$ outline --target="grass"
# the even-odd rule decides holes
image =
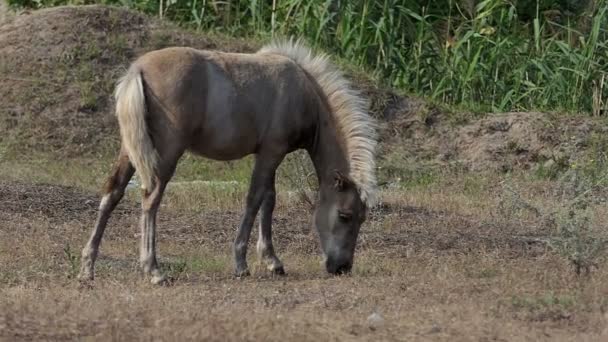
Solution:
[[[0,317],[9,324],[0,337],[47,338],[141,338],[147,336],[163,339],[213,338],[221,335],[222,340],[262,339],[267,340],[333,338],[340,340],[396,339],[405,336],[425,335],[432,340],[464,340],[500,337],[512,340],[567,340],[584,335],[592,340],[600,337],[603,328],[601,296],[608,276],[604,267],[593,269],[588,277],[577,277],[568,259],[547,247],[536,251],[515,237],[546,234],[546,227],[534,216],[516,215],[516,208],[500,214],[500,201],[505,194],[497,190],[504,175],[444,174],[429,186],[394,188],[383,192],[384,209],[372,212],[362,231],[352,276],[334,278],[323,274],[316,236],[309,230],[310,213],[280,194],[274,222],[275,247],[288,272],[287,277],[271,276],[256,259],[253,233],[249,256],[252,278],[237,280],[232,277],[233,258],[230,248],[241,208],[236,193],[210,190],[214,184],[171,188],[160,213],[157,245],[161,267],[174,279],[174,286],[158,289],[144,282],[137,265],[139,237],[137,225],[138,207],[130,194],[109,223],[97,267],[97,279],[91,288],[79,288],[73,278],[79,266],[79,252],[92,226],[93,212],[77,206],[54,205],[54,192],[37,192],[36,179],[22,175],[24,193],[39,194],[35,204],[53,206],[51,211],[30,211],[30,197],[0,213],[0,294]],[[511,175],[511,181],[525,199],[550,207],[556,205],[548,194],[561,186],[557,180],[531,178],[524,173]],[[189,159],[177,173],[181,180],[192,179],[206,168]],[[223,171],[225,179],[240,179],[249,165]],[[366,318],[376,311],[385,322],[370,329]],[[599,206],[590,207],[602,222],[608,213]],[[79,166],[82,175],[90,172],[91,168]]]
[[[93,191],[100,189],[111,168],[111,161],[110,157],[97,159],[88,157],[80,158],[71,158],[67,164],[65,160],[60,160],[53,156],[49,156],[42,154],[31,154],[30,158],[14,159],[11,157],[6,157],[0,161],[0,177],[5,180],[10,181],[57,184],[68,186],[74,186]]]
[[[125,5],[166,18],[199,31],[214,31],[234,36],[264,38],[293,35],[306,38],[310,43],[377,75],[391,86],[443,103],[480,112],[542,109],[552,111],[582,112],[596,116],[605,111],[608,90],[605,71],[607,44],[608,3],[604,0],[582,1],[578,7],[563,1],[512,2],[501,0],[459,1],[455,0],[429,1],[366,0],[345,2],[288,0],[268,2],[256,1],[180,1],[137,0],[130,2],[106,0],[102,3]],[[44,7],[75,2],[71,1],[32,1],[10,0],[13,6]],[[537,6],[525,6],[520,3],[531,3]],[[76,1],[81,5],[90,1]]]

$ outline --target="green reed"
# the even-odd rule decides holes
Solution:
[[[608,4],[606,0],[571,1],[567,0],[510,1],[506,0],[356,0],[352,1],[336,0],[311,1],[307,0],[105,0],[99,1],[77,0],[8,0],[13,6],[44,7],[68,3],[77,4],[99,2],[132,7],[151,14],[163,16],[182,25],[202,31],[214,31],[244,37],[296,36],[305,38],[311,45],[337,55],[378,76],[388,84],[407,92],[448,104],[479,111],[543,110],[577,112],[599,115],[606,111],[608,60]]]

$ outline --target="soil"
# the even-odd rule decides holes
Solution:
[[[580,116],[574,117],[538,112],[520,112],[494,113],[486,115],[470,115],[460,122],[454,122],[451,113],[443,113],[416,100],[403,98],[393,107],[384,109],[390,112],[389,119],[383,122],[384,130],[384,151],[389,154],[392,149],[433,162],[439,165],[454,165],[467,171],[504,172],[535,169],[544,166],[559,168],[573,163],[589,150],[592,145],[604,142],[603,137],[607,129],[605,120]]]

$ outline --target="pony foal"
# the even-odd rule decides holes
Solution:
[[[243,215],[234,240],[234,253],[237,277],[249,274],[246,258],[247,246],[256,215],[261,211],[257,252],[271,272],[284,274],[283,265],[274,251],[271,235],[271,223],[275,202],[275,172],[287,153],[304,148],[312,159],[319,182],[319,193],[314,215],[314,221],[325,257],[325,269],[332,274],[348,273],[352,267],[358,233],[369,207],[373,205],[376,188],[374,155],[376,143],[375,121],[367,114],[366,103],[324,55],[314,55],[310,49],[298,42],[289,41],[269,44],[253,54],[228,53],[180,47],[168,48],[147,53],[136,60],[119,82],[115,90],[116,110],[121,136],[121,149],[113,170],[105,185],[96,223],[89,240],[82,252],[80,279],[93,279],[95,262],[102,236],[111,213],[122,197],[130,179],[137,170],[143,188],[141,226],[140,264],[153,283],[161,283],[166,279],[159,269],[155,249],[156,215],[165,189],[173,174],[178,161],[186,150],[214,160],[235,160],[255,153],[255,162]]]

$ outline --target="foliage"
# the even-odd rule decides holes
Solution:
[[[447,103],[472,109],[501,111],[538,109],[601,114],[606,108],[608,89],[605,85],[608,61],[608,35],[606,31],[608,19],[608,4],[606,0],[547,0],[525,1],[491,0],[357,0],[353,1],[337,0],[312,1],[296,0],[252,0],[246,1],[208,0],[8,0],[11,5],[35,8],[63,4],[105,3],[127,6],[158,15],[199,30],[213,30],[241,36],[296,36],[306,38],[311,44],[347,59],[363,68],[376,73],[391,85],[409,92]]]
[[[542,242],[546,243],[551,249],[571,262],[577,275],[590,273],[593,268],[598,268],[601,261],[605,260],[608,255],[608,236],[595,218],[597,207],[602,205],[607,200],[602,195],[608,176],[604,169],[601,175],[573,166],[558,179],[560,190],[556,197],[558,198],[557,207],[551,210],[542,208],[539,204],[526,201],[521,194],[512,188],[507,182],[503,183],[506,196],[502,200],[500,206],[504,214],[511,216],[525,212],[542,219],[546,228],[552,229],[552,235]]]

